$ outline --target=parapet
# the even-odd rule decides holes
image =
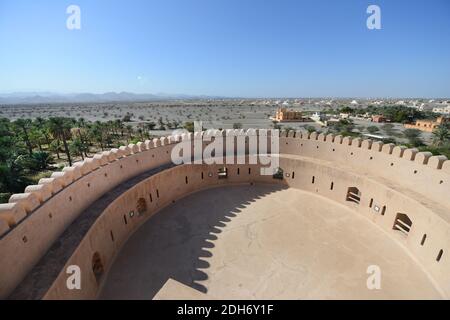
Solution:
[[[305,131],[294,131],[292,130],[288,132],[281,132],[280,137],[287,138],[318,141],[322,143],[340,144],[352,148],[358,148],[371,151],[372,152],[379,152],[416,163],[427,166],[434,169],[447,173],[450,166],[450,160],[448,160],[446,156],[440,155],[433,156],[430,152],[420,152],[415,148],[408,148],[404,146],[397,146],[392,143],[385,144],[382,142],[369,139],[354,138],[349,136],[344,137],[340,135],[328,134],[313,132],[309,134]]]
[[[244,136],[248,138],[258,136],[263,137],[267,136],[262,132],[266,132],[269,139],[271,131],[263,131],[251,129],[246,131],[240,130],[209,130],[205,132],[199,132],[159,138],[105,151],[65,168],[60,172],[54,172],[50,178],[41,179],[37,185],[28,186],[22,194],[14,194],[9,200],[9,204],[0,204],[0,241],[4,241],[7,236],[14,233],[17,228],[22,225],[42,206],[50,207],[50,211],[67,214],[63,211],[51,210],[61,197],[65,197],[64,201],[70,197],[66,190],[77,190],[77,186],[85,187],[92,182],[88,193],[98,196],[95,189],[99,184],[109,188],[146,170],[153,165],[162,165],[165,161],[170,162],[170,150],[177,143],[191,139],[200,139],[204,137],[235,137]],[[313,158],[323,157],[330,161],[339,161],[339,157],[345,153],[347,158],[343,158],[342,162],[350,166],[356,164],[349,154],[364,155],[365,161],[358,160],[358,165],[363,166],[375,167],[377,159],[370,163],[369,157],[378,157],[384,159],[392,159],[392,163],[400,161],[432,170],[436,177],[437,184],[450,182],[450,161],[444,156],[434,156],[428,152],[420,152],[416,149],[364,139],[314,132],[310,133],[304,130],[280,132],[280,140],[289,139],[289,147],[280,142],[280,153],[287,151]],[[151,155],[145,165],[137,165],[133,159]],[[82,209],[83,196],[79,196],[70,204],[64,205],[73,207],[77,204]],[[296,143],[291,144],[290,141],[311,141],[302,148]],[[109,171],[114,171],[114,175],[105,175]],[[419,186],[423,188],[434,189],[428,186]],[[95,179],[103,179],[97,184]],[[314,146],[307,150],[307,145]],[[100,192],[107,192],[105,188]],[[55,197],[60,197],[52,202]],[[80,187],[79,190],[87,190]],[[421,180],[427,182],[431,180]],[[155,161],[150,160],[154,157]]]

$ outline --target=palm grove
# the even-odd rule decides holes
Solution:
[[[20,119],[12,121],[6,118],[0,118],[0,203],[7,202],[11,194],[23,192],[27,185],[35,184],[42,178],[50,176],[53,171],[62,169],[66,165],[70,166],[74,163],[101,151],[127,144],[151,138],[149,132],[157,128],[162,130],[179,128],[181,123],[170,123],[166,124],[160,119],[158,125],[152,122],[140,123],[134,128],[130,123],[131,117],[127,116],[122,120],[118,120],[103,122],[90,122],[82,118],[78,119],[61,117],[28,119]],[[426,146],[421,139],[421,131],[414,129],[407,129],[400,133],[395,130],[393,124],[387,123],[380,127],[390,138],[383,141],[397,143],[395,137],[404,138],[408,141],[407,147],[416,147],[423,151],[429,151],[435,154],[443,154],[450,158],[449,125],[439,126],[433,133],[433,142]],[[375,133],[381,129],[375,126],[364,128],[355,127],[351,120],[341,120],[326,131],[347,136],[360,136],[363,131]],[[379,115],[384,110],[390,113],[394,112],[394,117],[400,113],[405,118],[403,122],[412,118],[410,114],[404,113],[402,109],[386,108],[382,110],[376,110]],[[194,131],[193,122],[186,122],[183,127],[189,131]],[[232,127],[241,128],[242,124],[236,124]],[[315,127],[306,127],[312,131],[316,131]]]
[[[33,120],[29,119],[19,119],[15,121],[11,121],[5,118],[0,118],[0,202],[7,202],[12,193],[21,193],[27,185],[37,183],[41,178],[50,176],[53,171],[60,169],[66,165],[71,165],[75,162],[91,156],[100,151],[126,144],[144,140],[150,138],[149,131],[155,128],[155,123],[142,123],[135,127],[121,120],[102,122],[89,122],[81,118],[77,120],[72,118],[55,117],[50,119],[37,118]]]

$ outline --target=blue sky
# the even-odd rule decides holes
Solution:
[[[309,0],[305,1],[269,0],[163,0],[159,1],[139,0],[0,0],[0,92],[34,91],[71,92],[88,92],[127,91],[141,93],[177,93],[248,97],[450,97],[450,0],[370,0]],[[66,27],[66,9],[71,3],[81,7],[81,30],[70,31]],[[367,8],[371,4],[380,5],[382,30],[370,30],[366,28]]]

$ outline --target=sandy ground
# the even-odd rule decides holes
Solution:
[[[129,240],[119,253],[108,274],[100,295],[101,299],[153,299],[165,284],[162,297],[176,299],[184,292],[192,290],[191,298],[200,294],[213,299],[390,299],[441,298],[420,267],[408,256],[404,250],[373,224],[344,207],[319,196],[298,190],[266,185],[244,185],[212,189],[191,195],[166,208],[147,221]],[[367,289],[367,270],[370,265],[379,266],[381,271],[381,290],[371,290]]]
[[[235,123],[241,124],[244,129],[253,128],[264,129],[274,128],[270,117],[274,115],[277,107],[272,105],[257,105],[233,103],[204,103],[172,102],[168,101],[164,103],[146,103],[142,102],[128,103],[74,104],[0,106],[0,117],[5,117],[11,120],[22,118],[46,118],[58,116],[65,117],[71,117],[76,119],[83,118],[90,121],[106,121],[122,119],[127,114],[131,116],[131,122],[127,123],[135,126],[140,123],[155,122],[156,130],[149,131],[151,135],[161,136],[171,134],[172,130],[157,130],[160,126],[160,119],[164,124],[176,123],[180,126],[189,121],[202,121],[204,129],[232,129]],[[299,123],[289,122],[279,124],[285,129],[299,129],[306,126],[312,126],[321,131],[327,130],[314,122]],[[375,134],[387,135],[381,128],[383,124],[379,124],[357,119],[353,121],[357,127],[377,126],[381,130]],[[324,108],[313,105],[294,108],[297,110],[310,111],[318,111]],[[395,131],[400,134],[404,129],[403,125],[395,123]],[[432,134],[423,132],[421,137],[429,143]],[[400,142],[407,142],[404,138],[397,135],[396,139]]]

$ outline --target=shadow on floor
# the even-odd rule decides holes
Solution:
[[[217,235],[221,233],[223,228],[247,206],[259,199],[271,193],[286,189],[283,185],[256,185],[245,185],[214,188],[191,195],[164,209],[148,220],[142,227],[138,229],[121,249],[108,274],[99,297],[101,299],[152,299],[163,286],[169,278],[173,279],[202,292],[206,293],[208,289],[197,281],[207,280],[207,275],[203,270],[209,268],[209,263],[202,259],[213,256],[209,249],[214,248]]]

